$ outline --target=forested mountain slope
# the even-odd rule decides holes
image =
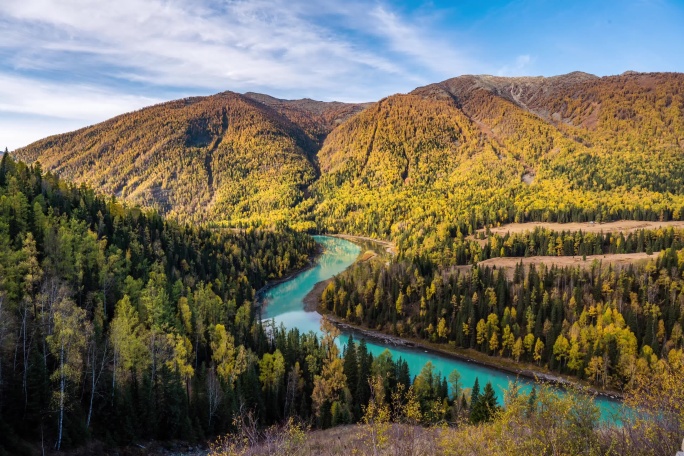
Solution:
[[[402,251],[430,250],[432,246],[454,250],[459,246],[459,230],[464,236],[479,226],[509,221],[572,221],[620,219],[678,219],[682,217],[684,181],[684,74],[632,74],[601,78],[579,73],[550,78],[500,78],[488,76],[463,76],[385,99],[331,132],[319,155],[322,177],[314,186],[320,201],[317,214],[320,227],[396,239]]]
[[[198,221],[227,219],[235,221],[245,219],[258,224],[260,217],[268,217],[268,221],[289,219],[288,211],[303,199],[302,190],[316,178],[315,154],[319,146],[320,137],[338,117],[361,107],[337,103],[329,111],[323,106],[315,106],[314,110],[292,105],[281,111],[242,95],[225,92],[213,96],[190,98],[165,103],[120,116],[91,127],[45,139],[17,152],[18,158],[28,161],[40,160],[42,166],[76,182],[87,182],[100,190],[143,205],[153,206],[165,212]]]
[[[243,95],[271,107],[290,120],[301,127],[313,138],[322,144],[326,137],[335,127],[372,104],[368,103],[355,104],[336,102],[323,102],[309,99],[293,100],[278,99],[264,94],[249,92]]]
[[[256,231],[236,232],[195,228],[165,219],[155,212],[126,207],[113,198],[99,196],[90,188],[67,183],[35,166],[30,167],[5,155],[0,159],[0,436],[0,454],[36,454],[23,440],[34,442],[43,438],[57,449],[74,446],[93,436],[111,444],[138,438],[199,438],[199,434],[226,429],[232,413],[234,395],[224,403],[225,421],[214,396],[211,411],[205,403],[208,377],[212,377],[215,393],[219,380],[240,383],[241,363],[254,374],[256,354],[269,350],[254,304],[255,292],[266,283],[307,265],[316,245],[310,236],[290,231]],[[238,393],[259,402],[260,388],[252,376],[244,382],[255,386],[255,391]]]
[[[442,262],[454,262],[453,252],[463,246],[462,238],[481,226],[517,221],[575,221],[621,219],[681,219],[684,213],[684,75],[675,73],[626,74],[601,78],[579,72],[556,77],[510,78],[487,76],[463,76],[416,89],[410,94],[392,96],[370,105],[351,105],[303,100],[289,101],[258,94],[225,94],[167,103],[119,117],[90,128],[40,141],[15,153],[27,161],[40,160],[43,166],[78,181],[87,181],[108,192],[196,220],[272,226],[283,221],[296,228],[361,234],[396,240],[401,251],[411,254],[427,251]]]

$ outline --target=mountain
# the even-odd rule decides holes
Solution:
[[[372,104],[366,103],[355,104],[336,102],[323,102],[309,99],[293,100],[285,100],[276,98],[263,94],[248,92],[245,96],[270,107],[274,109],[294,123],[302,127],[311,137],[316,139],[321,145],[329,133],[337,126]]]
[[[604,78],[577,72],[553,77],[528,77],[462,76],[392,96],[371,104],[326,103],[310,100],[280,100],[263,94],[222,94],[167,103],[122,116],[76,132],[51,137],[16,152],[17,157],[30,161],[39,159],[43,166],[77,181],[87,181],[104,191],[175,214],[190,214],[194,219],[268,225],[283,221],[301,229],[347,232],[394,239],[402,250],[436,250],[436,246],[449,247],[480,226],[517,221],[573,221],[618,219],[680,219],[684,214],[684,75],[675,73],[628,73]]]
[[[105,122],[70,133],[50,137],[15,152],[16,157],[29,162],[40,160],[43,167],[76,182],[87,182],[102,191],[142,205],[157,207],[163,212],[200,221],[226,219],[260,223],[262,216],[274,221],[286,218],[288,210],[303,199],[303,189],[317,177],[316,155],[322,136],[335,124],[364,106],[340,103],[302,102],[287,102],[254,94],[248,96],[225,92],[213,96],[188,98],[161,104],[119,116]]]
[[[312,187],[318,194],[317,218],[320,227],[396,239],[401,250],[427,250],[436,245],[451,247],[460,232],[465,236],[481,225],[518,221],[573,221],[619,219],[680,219],[684,213],[684,74],[630,74],[600,78],[580,72],[549,78],[506,78],[487,76],[463,76],[416,89],[409,94],[392,96],[379,102],[331,132],[318,155],[322,176]]]

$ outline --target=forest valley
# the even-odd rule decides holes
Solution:
[[[110,447],[148,439],[202,441],[217,435],[225,436],[211,447],[214,454],[246,454],[266,440],[280,452],[305,451],[309,443],[302,429],[361,423],[362,442],[377,450],[388,449],[391,432],[416,433],[415,426],[454,425],[440,432],[443,454],[460,454],[452,439],[472,439],[471,445],[513,445],[503,438],[512,425],[536,436],[549,425],[549,415],[560,433],[550,439],[521,439],[516,444],[527,452],[574,443],[578,452],[605,453],[619,447],[650,455],[654,446],[668,451],[682,430],[682,342],[681,281],[684,256],[678,231],[641,232],[627,238],[579,237],[576,246],[597,252],[616,248],[665,250],[655,262],[618,271],[594,265],[590,270],[517,268],[512,279],[490,268],[445,276],[428,260],[359,263],[335,279],[324,292],[321,305],[338,315],[362,325],[538,363],[586,378],[599,385],[624,388],[626,400],[641,413],[622,417],[623,427],[607,429],[599,423],[597,406],[579,390],[560,397],[546,386],[521,395],[513,384],[503,404],[498,403],[491,384],[461,385],[457,371],[441,376],[430,363],[412,379],[405,362],[386,353],[374,358],[362,342],[350,342],[341,354],[334,341],[338,330],[326,322],[322,338],[260,322],[254,303],[255,291],[271,280],[306,266],[317,245],[311,237],[287,230],[238,232],[193,228],[96,194],[86,186],[75,186],[4,155],[0,164],[0,398],[1,450],[7,454],[32,454],[44,445],[47,450],[75,448],[93,440]],[[515,252],[519,243],[542,254],[559,234],[538,231],[508,243]],[[391,422],[409,426],[395,429]]]
[[[149,441],[212,442],[210,454],[595,454],[674,455],[684,435],[684,229],[671,227],[609,232],[538,228],[521,232],[501,232],[507,223],[636,220],[656,222],[684,220],[684,75],[674,73],[630,74],[600,78],[580,72],[551,78],[458,77],[367,105],[279,100],[264,95],[224,93],[163,103],[67,134],[50,137],[7,155],[0,160],[0,455],[119,448]],[[321,337],[261,321],[257,291],[310,265],[318,250],[312,233],[341,233],[379,238],[396,245],[396,256],[359,261],[331,281],[320,298],[320,310],[332,319],[454,351],[463,350],[575,379],[579,384],[621,393],[627,407],[615,424],[600,421],[597,406],[580,386],[562,395],[546,384],[525,393],[513,384],[500,401],[489,384],[462,385],[458,372],[438,373],[430,363],[411,379],[406,362],[387,353],[372,357],[362,340],[338,349],[334,324],[324,320]],[[614,265],[609,258],[628,253],[642,259]],[[556,265],[554,258],[577,257],[572,265]],[[516,267],[496,262],[514,257]],[[521,261],[541,257],[540,265]]]

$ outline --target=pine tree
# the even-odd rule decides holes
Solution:
[[[480,395],[479,379],[480,378],[476,377],[474,384],[472,388],[470,402],[470,408],[472,412],[472,410],[477,402],[478,402]]]
[[[350,336],[344,354],[344,373],[347,379],[347,386],[351,392],[355,390],[359,380],[358,369],[359,369],[356,351],[356,346],[354,342],[353,336]]]
[[[537,400],[536,385],[533,385],[532,389],[528,397],[527,412],[527,416],[530,417],[536,412],[536,402]]]
[[[361,338],[357,351],[357,356],[359,363],[358,380],[355,391],[354,397],[358,404],[366,404],[371,396],[370,386],[368,380],[371,374],[372,355],[368,352],[365,340]],[[355,416],[360,419],[361,415],[361,411],[359,406],[359,410],[355,410]]]
[[[471,405],[471,422],[474,424],[490,421],[498,409],[496,396],[490,381],[488,382],[485,387],[482,395],[477,400],[474,406]]]

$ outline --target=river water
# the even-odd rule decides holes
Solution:
[[[278,327],[282,322],[286,328],[297,328],[303,333],[312,331],[320,335],[320,325],[321,315],[317,312],[308,312],[304,310],[303,299],[312,289],[316,283],[330,278],[344,271],[357,259],[361,250],[359,246],[349,241],[334,237],[324,236],[315,236],[316,241],[323,245],[324,249],[315,266],[287,281],[276,285],[265,292],[262,297],[264,308],[263,319],[274,320]],[[477,376],[482,389],[487,382],[492,383],[501,405],[503,398],[503,393],[509,386],[511,382],[517,381],[523,391],[529,391],[534,381],[524,378],[518,378],[514,375],[474,363],[455,359],[418,349],[381,344],[375,341],[366,340],[369,351],[376,357],[389,348],[394,359],[403,358],[408,364],[411,376],[416,376],[429,360],[444,377],[455,369],[460,373],[462,387],[471,388]],[[597,397],[596,402],[600,409],[603,420],[612,421],[615,413],[619,407],[619,403],[604,397]],[[349,334],[342,333],[338,343],[343,344],[348,341]]]

